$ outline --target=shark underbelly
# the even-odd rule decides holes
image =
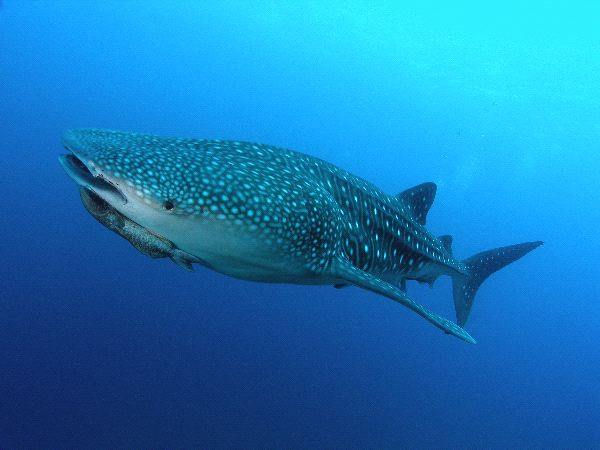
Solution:
[[[202,261],[203,265],[221,273],[237,278],[254,281],[308,284],[332,284],[331,280],[322,275],[317,275],[310,271],[296,258],[288,253],[274,240],[270,240],[250,229],[247,223],[235,224],[224,221],[199,217],[181,217],[176,220],[165,220],[164,216],[159,215],[151,217],[146,215],[142,217],[133,217],[132,219],[149,225],[152,230],[160,230],[161,235],[170,241],[178,248]]]

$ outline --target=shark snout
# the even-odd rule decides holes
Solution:
[[[65,147],[69,149],[73,148],[78,147],[77,143],[80,141],[81,130],[75,129],[70,129],[65,131],[62,137],[62,142]]]
[[[75,155],[85,164],[89,165],[89,161],[92,160],[95,155],[99,150],[90,137],[90,133],[89,130],[81,129],[70,129],[63,134],[62,141],[64,147]]]
[[[64,132],[62,139],[63,146],[78,157],[92,172],[96,169],[100,171],[111,168],[111,164],[114,164],[115,160],[120,154],[127,153],[131,144],[124,138],[123,133],[109,130],[95,129],[70,129]]]

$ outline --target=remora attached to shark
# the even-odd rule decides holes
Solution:
[[[436,237],[425,228],[426,216],[435,196],[436,184],[425,183],[393,196],[387,195],[374,185],[327,162],[305,154],[268,145],[234,141],[182,139],[95,129],[74,129],[64,133],[63,144],[71,153],[59,158],[68,175],[80,186],[84,206],[99,221],[128,240],[142,252],[152,257],[169,257],[186,268],[198,263],[234,277],[257,281],[305,284],[354,285],[382,295],[403,304],[444,331],[472,344],[476,342],[464,329],[478,288],[489,275],[541,245],[541,240],[493,249],[461,261],[452,257],[451,236]],[[441,275],[452,276],[457,324],[439,316],[410,299],[405,290],[406,279],[432,283]]]

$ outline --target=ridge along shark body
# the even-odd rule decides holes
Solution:
[[[83,205],[99,221],[128,240],[139,250],[152,257],[167,257],[186,268],[198,263],[234,277],[256,281],[304,284],[356,285],[401,303],[446,332],[472,344],[476,341],[464,330],[478,286],[491,274],[542,244],[536,241],[494,249],[461,261],[452,257],[451,236],[434,237],[425,227],[426,216],[435,196],[436,184],[425,183],[391,197],[370,183],[318,158],[273,146],[237,141],[182,139],[95,129],[74,129],[64,133],[63,144],[72,153],[59,157],[63,167],[80,187]],[[439,275],[452,276],[457,324],[445,319],[411,300],[405,290],[406,279],[432,284]]]

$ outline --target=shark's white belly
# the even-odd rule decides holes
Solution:
[[[133,214],[129,211],[124,211],[125,214],[129,213],[131,219],[143,224],[147,228],[169,240],[180,249],[202,260],[207,267],[225,274],[238,278],[249,280],[271,282],[285,282],[301,284],[328,284],[332,282],[321,276],[317,276],[284,251],[282,246],[277,246],[274,242],[267,243],[264,239],[260,239],[257,233],[248,230],[242,225],[238,226],[214,219],[195,218],[149,214],[145,209],[143,214]]]
[[[204,235],[201,243],[194,239],[189,240],[183,239],[174,242],[180,248],[200,258],[210,268],[225,274],[238,278],[257,281],[306,284],[323,284],[327,282],[312,274],[294,259],[272,247],[262,245],[252,239],[253,236],[245,236],[241,234],[224,239],[216,232],[213,236]]]

